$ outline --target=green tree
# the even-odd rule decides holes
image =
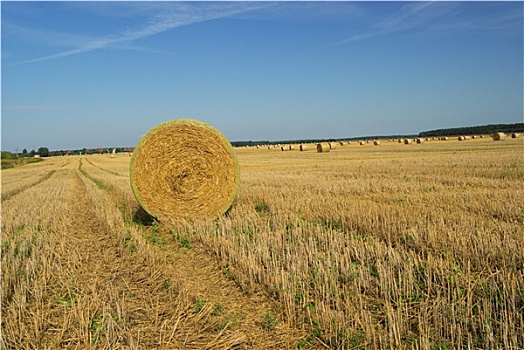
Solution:
[[[49,149],[46,147],[40,147],[38,150],[38,154],[42,157],[48,157],[49,155]]]
[[[14,156],[11,152],[5,151],[1,151],[1,159],[13,159],[14,157]]]

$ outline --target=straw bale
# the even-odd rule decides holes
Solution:
[[[408,138],[405,138],[404,140],[404,144],[411,144],[412,142],[412,140]]]
[[[506,136],[504,133],[500,132],[492,134],[492,137],[494,141],[500,141],[505,140]]]
[[[380,145],[380,140],[374,140],[374,145]]]
[[[424,142],[424,139],[422,138],[417,138],[416,141],[417,144],[420,144]]]
[[[133,193],[143,209],[151,215],[161,220],[166,219],[173,220],[211,218],[224,214],[231,206],[237,194],[240,179],[238,162],[233,147],[223,134],[212,126],[194,119],[178,119],[159,124],[148,132],[139,142],[133,153],[130,164],[130,177]]]
[[[519,138],[520,136],[520,134],[518,133],[512,133],[511,136],[511,138]]]
[[[307,151],[308,149],[308,145],[304,144],[301,144],[300,147],[300,151]]]
[[[328,143],[318,143],[316,146],[318,154],[319,153],[328,152],[330,151],[330,147]]]
[[[329,142],[328,145],[329,143],[329,148],[331,149],[335,149],[336,147],[336,143],[334,142]]]

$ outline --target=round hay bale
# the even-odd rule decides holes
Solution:
[[[330,147],[329,143],[318,143],[316,146],[317,151],[318,153],[322,153],[329,152],[331,148]]]
[[[308,149],[308,145],[304,144],[301,144],[300,147],[300,151],[307,151]]]
[[[412,142],[412,140],[408,138],[405,138],[404,140],[404,144],[411,144]]]
[[[329,142],[328,144],[330,149],[335,149],[336,147],[336,143],[334,142]]]
[[[424,139],[422,138],[417,138],[416,141],[417,144],[420,144],[424,142]]]
[[[511,136],[511,138],[519,138],[520,136],[520,134],[518,133],[512,133]]]
[[[380,145],[380,140],[374,140],[374,145]]]
[[[496,141],[500,141],[505,140],[506,136],[503,132],[497,132],[499,133],[494,133],[492,136],[493,140]]]
[[[173,220],[211,218],[224,214],[231,206],[236,196],[240,180],[237,157],[231,144],[221,132],[206,123],[192,119],[179,119],[162,123],[153,128],[140,140],[133,153],[130,163],[130,179],[133,192],[141,207],[151,215],[159,219],[169,219]]]
[[[466,140],[466,137],[464,136],[459,136],[458,139],[458,141],[461,141]]]

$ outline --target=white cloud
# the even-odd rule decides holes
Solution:
[[[259,8],[268,5],[262,3],[240,2],[200,3],[164,2],[160,3],[150,2],[141,2],[142,6],[134,6],[135,12],[128,5],[126,14],[131,17],[133,13],[142,15],[146,14],[146,20],[141,24],[99,37],[89,38],[85,36],[68,33],[48,32],[43,30],[27,28],[12,24],[7,25],[11,32],[15,31],[19,34],[23,34],[50,46],[68,46],[73,48],[60,52],[18,62],[11,65],[31,63],[65,57],[111,47],[123,49],[140,49],[133,45],[134,41],[165,32],[180,27],[229,16]],[[114,3],[113,11],[118,11],[118,3]]]

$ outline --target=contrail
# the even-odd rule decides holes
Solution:
[[[11,66],[16,65],[38,62],[66,57],[101,49],[117,44],[127,42],[131,42],[177,28],[215,19],[221,18],[249,11],[268,6],[268,4],[252,3],[229,3],[227,6],[212,4],[211,8],[189,7],[185,6],[181,12],[181,7],[163,9],[162,12],[152,17],[148,23],[141,27],[121,32],[117,34],[113,34],[91,40],[81,46],[54,54],[27,60],[11,64]]]

